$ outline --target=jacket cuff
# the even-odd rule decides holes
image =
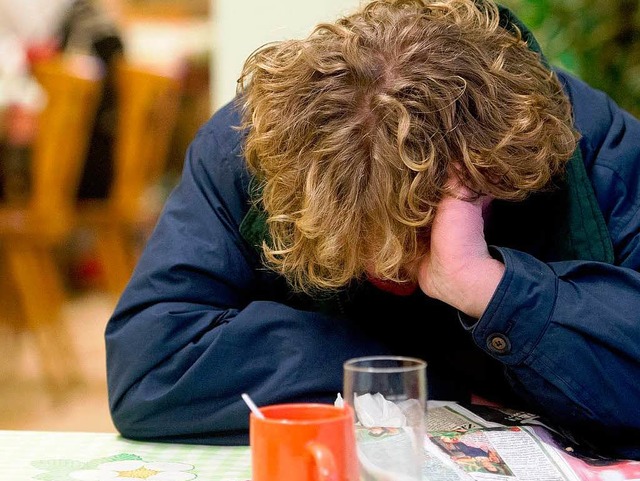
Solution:
[[[521,363],[534,349],[549,323],[557,295],[557,278],[554,272],[544,263],[526,253],[506,248],[491,247],[491,254],[505,263],[505,273],[483,315],[475,324],[461,316],[460,320],[467,329],[472,331],[473,340],[479,347],[504,364],[513,365]]]

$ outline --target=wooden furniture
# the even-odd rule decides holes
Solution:
[[[210,3],[208,0],[120,0],[119,5],[121,10],[127,17],[146,18],[165,18],[174,19],[179,18],[201,17],[209,15]]]
[[[0,266],[4,289],[0,292],[3,315],[18,329],[26,328],[33,338],[40,355],[43,372],[48,383],[55,389],[64,388],[80,379],[72,341],[63,320],[61,309],[65,297],[63,280],[57,261],[57,251],[70,234],[73,224],[77,187],[102,87],[102,72],[99,65],[90,57],[59,57],[36,64],[33,72],[46,94],[46,104],[38,117],[38,128],[30,159],[30,188],[25,201],[17,204],[7,201],[0,205]]]
[[[162,177],[178,115],[182,85],[180,72],[173,70],[159,70],[122,61],[115,72],[118,96],[118,116],[114,156],[114,176],[108,199],[82,200],[78,205],[78,222],[80,227],[87,227],[94,232],[97,255],[101,265],[108,291],[117,298],[128,281],[138,257],[139,237],[155,223],[156,212],[147,208],[149,195]]]

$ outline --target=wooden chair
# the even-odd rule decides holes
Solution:
[[[4,316],[10,318],[18,329],[26,328],[33,337],[40,356],[43,373],[47,382],[55,389],[65,388],[81,379],[73,344],[62,317],[62,305],[65,298],[64,283],[58,262],[58,250],[69,236],[73,226],[77,187],[102,87],[102,71],[99,64],[92,57],[57,57],[34,65],[34,74],[46,93],[47,101],[38,118],[38,128],[30,159],[30,188],[26,201],[17,204],[7,201],[0,205],[0,265],[5,284],[1,293]]]
[[[180,72],[176,70],[167,71],[133,64],[123,59],[116,71],[116,81],[118,97],[118,117],[114,153],[114,176],[108,198],[83,200],[78,203],[78,226],[91,229],[95,235],[96,253],[102,269],[107,290],[117,298],[128,281],[137,261],[138,253],[137,236],[155,222],[155,212],[148,212],[145,206],[145,199],[149,192],[161,179],[167,160],[173,134],[176,124],[183,85]]]

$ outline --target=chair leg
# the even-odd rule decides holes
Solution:
[[[0,361],[0,380],[10,377],[14,377],[22,367],[20,362],[22,351],[22,339],[21,335],[24,329],[19,303],[16,302],[17,294],[15,287],[11,279],[9,270],[4,259],[0,257],[0,352],[4,353]]]
[[[60,274],[60,270],[53,251],[45,247],[41,247],[34,251],[41,270],[41,281],[47,293],[47,296],[50,300],[51,306],[56,312],[60,312],[66,299],[66,288],[63,280]]]
[[[84,377],[79,368],[80,364],[77,353],[77,349],[75,345],[70,331],[66,323],[63,318],[63,307],[67,298],[65,285],[62,277],[60,273],[60,268],[51,249],[41,248],[37,254],[43,281],[43,287],[48,289],[50,302],[50,312],[57,313],[53,320],[54,326],[56,331],[59,349],[59,355],[65,367],[68,378],[70,384],[79,384],[83,382]],[[44,285],[46,281],[46,288]]]
[[[110,226],[101,229],[97,234],[96,241],[96,245],[97,253],[104,270],[105,279],[108,291],[117,299],[124,289],[129,280],[134,268],[134,261],[131,254],[128,240],[125,231],[116,227]]]
[[[19,294],[13,280],[12,272],[7,263],[7,259],[0,255],[0,322],[7,325],[18,332],[23,325],[23,315],[20,304],[17,300]]]
[[[82,380],[76,353],[70,334],[62,317],[59,288],[62,284],[54,261],[49,257],[51,253],[40,247],[14,243],[5,249],[7,265],[15,284],[27,328],[32,333],[36,347],[39,352],[44,377],[53,393],[61,393],[65,389],[73,386]]]

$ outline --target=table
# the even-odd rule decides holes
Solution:
[[[427,419],[429,434],[425,447],[424,479],[431,481],[495,481],[507,479],[515,481],[640,481],[640,461],[590,459],[577,456],[539,423],[530,423],[538,417],[524,412],[484,406],[463,406],[456,403],[430,401]],[[249,481],[251,477],[250,447],[246,446],[231,447],[157,443],[132,441],[112,433],[21,431],[0,431],[0,481],[107,481]],[[472,458],[449,452],[442,443],[445,437],[485,450],[492,466],[476,463],[481,456]],[[502,471],[489,471],[488,467],[498,468]]]
[[[63,481],[84,480],[98,481],[112,479],[120,481],[138,481],[144,479],[167,481],[248,481],[251,475],[250,452],[248,446],[209,446],[142,442],[127,440],[116,434],[108,433],[23,431],[0,431],[0,479],[10,481],[38,480],[43,481]]]

